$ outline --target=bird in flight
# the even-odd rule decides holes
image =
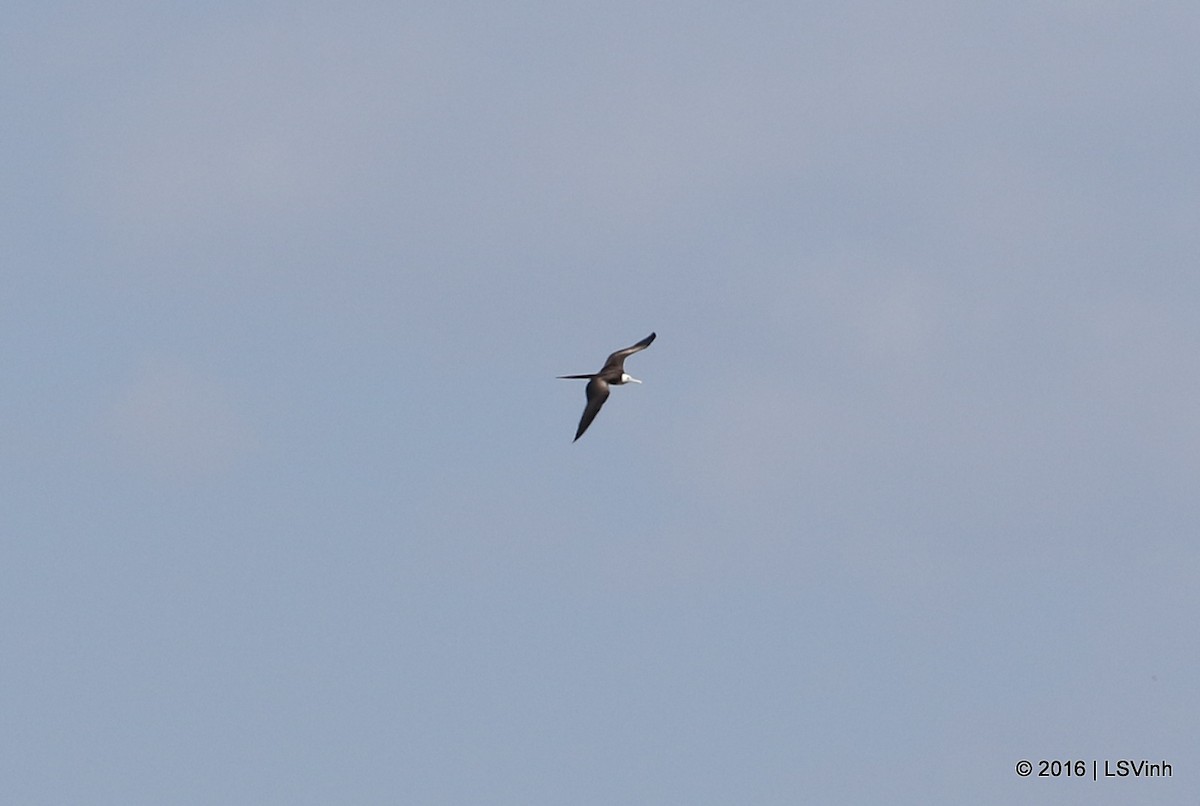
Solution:
[[[616,351],[608,357],[602,369],[598,373],[558,376],[561,379],[587,379],[586,394],[587,401],[574,440],[578,440],[588,428],[609,396],[611,385],[621,385],[631,382],[639,384],[643,382],[625,373],[623,366],[625,359],[629,356],[647,348],[656,338],[656,333],[652,332],[649,336],[630,347]]]

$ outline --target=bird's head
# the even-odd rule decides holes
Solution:
[[[623,372],[621,378],[621,383],[637,383],[641,384],[642,381],[631,376]]]

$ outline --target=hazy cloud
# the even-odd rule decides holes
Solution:
[[[186,475],[215,473],[227,469],[255,447],[256,439],[246,417],[239,410],[230,389],[214,378],[182,363],[158,360],[147,364],[120,390],[108,413],[107,429],[120,452],[149,471]]]

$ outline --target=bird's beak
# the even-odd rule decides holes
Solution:
[[[643,382],[640,380],[629,376],[628,381],[640,384]]]

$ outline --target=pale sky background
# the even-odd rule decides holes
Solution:
[[[16,804],[1196,804],[1200,788],[1200,10],[1193,2],[617,3],[9,3],[0,28],[2,231],[0,450],[0,802]],[[618,388],[588,434],[572,445],[584,387],[554,376],[589,371],[654,329],[660,338],[627,366],[645,385]],[[1170,761],[1173,779],[1112,781],[1019,779],[1014,763],[1042,758]]]

